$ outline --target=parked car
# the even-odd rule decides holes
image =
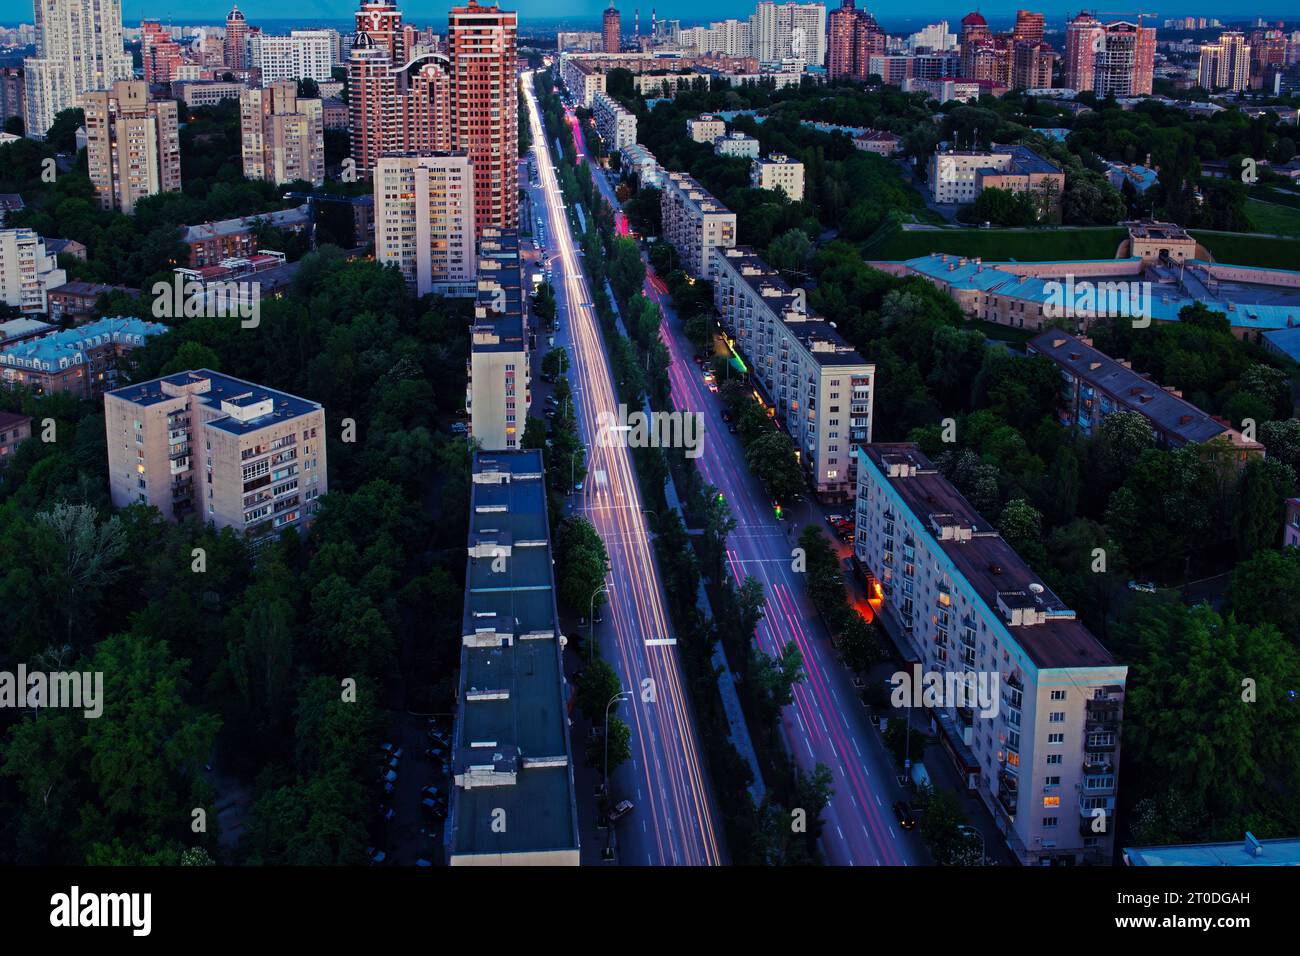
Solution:
[[[899,824],[904,830],[909,830],[915,827],[917,820],[908,802],[904,801],[898,801],[892,806]]]
[[[630,813],[634,808],[634,804],[628,800],[622,800],[613,807],[610,811],[608,817],[610,823],[615,822]]]
[[[711,380],[707,382],[707,388],[709,392],[714,393],[719,393],[719,388],[716,382]]]
[[[466,434],[468,431],[468,426],[462,422],[456,422],[451,425],[451,433],[457,435]]]
[[[426,757],[440,763],[446,759],[447,752],[445,748],[437,745],[427,748],[425,752]]]
[[[1129,589],[1136,592],[1151,593],[1157,593],[1157,588],[1154,582],[1146,582],[1130,580],[1127,585]]]
[[[446,815],[446,807],[442,804],[430,798],[426,798],[421,801],[421,806],[424,811],[436,817],[441,818]]]
[[[422,787],[420,792],[423,799],[432,799],[439,802],[444,802],[446,799],[446,794],[437,787],[433,785]]]
[[[372,866],[376,866],[384,864],[387,858],[387,854],[383,851],[373,847],[367,847],[367,855]]]
[[[388,822],[392,820],[395,815],[395,810],[390,806],[385,803],[381,802],[377,808],[378,815],[383,822]]]
[[[419,858],[414,864],[418,867],[429,867],[433,866],[432,862],[427,859],[423,858]]]

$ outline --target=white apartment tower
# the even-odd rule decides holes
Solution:
[[[255,33],[248,37],[251,65],[261,71],[263,85],[282,80],[296,80],[309,78],[319,82],[330,80],[335,59],[336,32],[328,30],[294,30],[287,36],[277,36]]]
[[[373,174],[376,262],[397,266],[419,295],[433,293],[474,295],[476,288],[474,193],[473,171],[466,152],[462,151],[389,154],[381,156]]]
[[[871,440],[874,402],[875,365],[866,361],[825,318],[808,311],[804,300],[750,248],[713,249],[714,299],[721,323],[744,356],[753,378],[772,406],[775,417],[799,449],[800,462],[822,501],[847,501],[856,493],[857,448]]]
[[[826,42],[826,7],[822,4],[808,4],[759,2],[750,20],[750,38],[753,55],[765,64],[778,64],[788,58],[800,59],[810,66],[821,66],[825,64]]]
[[[1024,866],[1112,862],[1122,714],[1127,671],[983,516],[958,492],[914,444],[871,444],[859,447],[855,553],[870,576],[869,590],[880,603],[878,615],[897,624],[910,659],[912,681],[934,673],[940,680],[941,702],[909,716],[938,733],[966,786],[984,800],[1009,847]],[[955,691],[957,683],[985,691],[978,703]]]
[[[80,105],[82,96],[89,91],[107,89],[119,80],[130,80],[133,76],[132,57],[124,51],[120,0],[35,0],[34,9],[37,56],[25,59],[25,124],[27,137],[43,139],[58,112]]]
[[[57,256],[47,253],[43,240],[33,229],[0,229],[0,301],[25,313],[47,313],[47,291],[57,287],[66,283],[66,272],[57,266]]]

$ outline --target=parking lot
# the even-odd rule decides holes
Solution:
[[[374,784],[375,814],[371,827],[372,847],[375,857],[382,853],[383,859],[371,859],[377,865],[445,865],[443,839],[450,782],[446,761],[452,728],[450,715],[424,715],[402,714],[393,733],[384,741],[379,757],[383,760],[383,777]]]

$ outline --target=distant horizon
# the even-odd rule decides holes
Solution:
[[[1060,23],[1088,5],[1077,2],[1034,3],[1023,0],[993,5],[977,1],[953,5],[929,0],[925,3],[887,4],[858,2],[859,8],[871,11],[886,29],[931,23],[945,18],[954,27],[965,14],[977,9],[992,22],[1013,21],[1017,9],[1029,9],[1046,14],[1049,24]],[[624,31],[630,33],[634,10],[640,10],[641,32],[648,35],[652,9],[662,19],[676,19],[691,23],[746,17],[753,11],[755,0],[721,0],[702,9],[699,4],[673,0],[631,4],[624,1],[616,5],[623,14]],[[506,0],[500,4],[519,13],[521,27],[565,26],[574,29],[598,29],[600,13],[608,4],[599,0]],[[309,0],[298,17],[284,17],[282,5],[264,0],[253,0],[238,4],[250,23],[297,24],[337,21],[350,22],[358,4],[349,0]],[[171,16],[166,3],[123,3],[123,25],[136,27],[142,17],[156,17],[177,26],[222,25],[231,5],[230,1],[184,4],[185,17]],[[1189,16],[1216,18],[1224,22],[1249,22],[1259,16],[1270,20],[1299,20],[1293,4],[1270,0],[1251,12],[1215,10],[1218,4],[1191,2],[1179,4],[1177,12],[1158,12],[1143,19],[1158,26],[1166,19]],[[422,26],[445,22],[447,10],[457,3],[435,4],[427,0],[397,1],[406,21]],[[11,27],[34,21],[31,0],[0,0],[0,25]],[[1107,12],[1104,16],[1118,18],[1136,15]],[[829,11],[839,5],[838,0],[825,3]]]

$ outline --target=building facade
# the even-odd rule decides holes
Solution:
[[[301,98],[297,95],[298,85],[294,80],[281,80],[257,89],[246,90],[240,95],[241,153],[244,178],[267,181],[277,184],[303,180],[320,187],[325,179],[323,106],[320,98]]]
[[[616,53],[621,52],[621,43],[620,14],[611,0],[609,7],[604,11],[602,19],[602,48],[605,53]]]
[[[1013,853],[1025,865],[1109,863],[1114,850],[1115,810],[1120,758],[1120,735],[1127,671],[941,473],[913,444],[878,444],[859,447],[855,553],[874,580],[870,586],[882,599],[878,611],[897,627],[912,665],[912,680],[934,674],[950,687],[991,688],[990,700],[976,704],[960,693],[940,692],[938,704],[927,704],[924,712],[965,782],[985,803]]]
[[[244,14],[234,5],[227,17],[223,48],[224,56],[224,65],[230,68],[242,70],[249,68],[248,42],[249,28]]]
[[[1001,146],[993,144],[992,149],[985,151],[938,150],[930,159],[929,180],[932,197],[936,203],[973,203],[985,188],[998,188],[1016,192],[1032,192],[1041,196],[1040,218],[1050,217],[1058,207],[1064,190],[1064,174],[1061,169],[1028,148],[1020,145]]]
[[[1062,424],[1090,436],[1096,433],[1105,419],[1114,412],[1131,412],[1141,415],[1149,424],[1155,444],[1166,449],[1218,441],[1230,447],[1232,456],[1241,464],[1252,456],[1263,456],[1265,449],[1261,443],[1247,439],[1225,419],[1212,416],[1185,399],[1178,390],[1161,386],[1135,371],[1127,361],[1117,360],[1094,348],[1090,340],[1055,329],[1047,329],[1025,343],[1027,354],[1045,356],[1058,365],[1065,383],[1063,404],[1059,411]]]
[[[58,267],[57,257],[47,252],[45,241],[33,230],[25,228],[0,229],[0,301],[25,313],[45,313],[49,311],[47,295],[49,291],[66,283],[66,272]]]
[[[133,76],[133,58],[124,51],[120,0],[42,0],[34,5],[37,56],[24,60],[25,84],[25,127],[28,138],[43,139],[58,112],[80,105],[82,97],[89,91],[109,89],[119,80],[130,80]]]
[[[736,244],[736,215],[719,202],[688,174],[681,172],[665,172],[661,177],[662,238],[671,244],[681,258],[681,268],[697,278],[712,278],[713,263],[711,253],[715,247],[730,248]]]
[[[448,42],[451,65],[452,121],[454,132],[454,148],[466,150],[475,174],[476,231],[481,237],[486,229],[511,230],[518,226],[518,143],[516,51],[517,15],[496,6],[482,6],[471,0],[465,7],[453,7],[449,13]]]
[[[802,201],[804,194],[804,167],[802,163],[780,153],[774,153],[767,157],[753,160],[750,171],[750,183],[756,188],[782,191],[789,200],[796,202]]]
[[[726,123],[722,118],[711,114],[702,114],[698,117],[687,119],[686,124],[688,135],[692,141],[699,143],[713,143],[718,139],[726,135]]]
[[[287,37],[257,33],[250,37],[248,47],[251,68],[260,70],[263,86],[284,80],[297,80],[309,78],[315,81],[331,80],[334,61],[335,40],[331,30],[294,30]]]
[[[26,341],[0,351],[0,383],[40,395],[67,393],[83,399],[94,399],[116,384],[118,360],[146,342],[148,338],[167,331],[165,326],[129,317],[102,318],[79,328],[54,333]]]
[[[603,91],[595,93],[592,99],[592,112],[597,132],[603,143],[607,153],[617,152],[627,146],[635,144],[637,140],[637,117]]]
[[[783,279],[749,248],[715,249],[714,299],[723,329],[744,356],[751,375],[773,409],[775,418],[795,443],[803,469],[822,500],[835,501],[851,500],[856,490],[856,448],[872,439],[875,367],[863,359],[825,319],[807,310],[805,299],[790,289]]]
[[[104,399],[110,494],[115,508],[140,503],[157,508],[166,520],[176,521],[188,516],[256,539],[293,528],[305,531],[314,521],[320,497],[328,491],[324,409],[320,404],[201,368],[106,392]]]
[[[156,100],[149,98],[148,85],[143,81],[123,80],[114,83],[111,89],[89,92],[83,97],[87,140],[86,149],[89,173],[100,208],[130,214],[140,199],[163,192],[180,191],[181,171],[177,103],[170,99]]]
[[[726,136],[717,138],[714,143],[715,154],[735,158],[745,158],[757,161],[760,151],[760,145],[758,140],[740,131],[734,131]]]
[[[418,295],[433,293],[474,295],[476,274],[473,173],[465,151],[437,153],[390,154],[381,157],[374,174],[375,260],[383,265],[396,264]]]

